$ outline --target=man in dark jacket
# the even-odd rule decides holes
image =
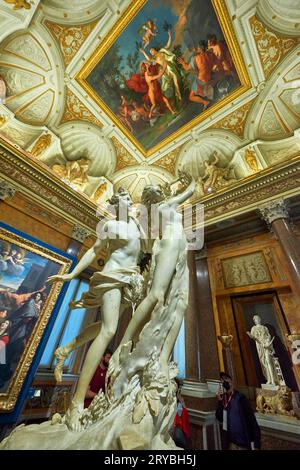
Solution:
[[[220,372],[220,377],[222,384],[222,389],[217,393],[218,403],[216,413],[216,417],[222,424],[222,428],[226,433],[228,438],[230,450],[241,450],[260,449],[260,429],[258,425],[253,411],[249,402],[245,396],[233,388],[232,379],[230,375],[224,372]]]

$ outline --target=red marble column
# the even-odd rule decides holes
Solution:
[[[199,347],[198,332],[198,323],[197,312],[198,308],[197,303],[197,279],[195,259],[195,251],[189,250],[187,255],[188,259],[189,275],[189,302],[185,317],[185,357],[186,379],[190,380],[199,381],[200,379]]]
[[[281,246],[283,252],[284,252],[291,276],[294,282],[295,289],[300,298],[300,243],[292,231],[289,221],[289,217],[284,200],[280,199],[280,200],[273,201],[260,207],[260,211],[264,219],[269,225],[274,232]]]

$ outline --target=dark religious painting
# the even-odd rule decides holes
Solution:
[[[195,119],[210,114],[209,110],[219,104],[242,85],[236,67],[236,62],[231,51],[235,43],[229,33],[228,16],[223,0],[152,0],[146,1],[136,0],[131,7],[132,13],[126,16],[126,25],[121,21],[79,75],[79,81],[85,80],[86,88],[99,104],[128,135],[147,153],[151,149],[156,148],[169,137],[174,138],[182,131],[195,124]],[[226,24],[227,37],[225,37],[220,24]],[[231,39],[231,47],[227,44]]]
[[[41,245],[36,244],[25,236],[20,236],[5,229],[0,226],[0,411],[7,411],[12,408],[17,398],[45,328],[51,315],[52,310],[57,299],[61,286],[56,285],[52,286],[46,283],[49,276],[66,271],[70,267],[71,261]]]

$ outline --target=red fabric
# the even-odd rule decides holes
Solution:
[[[10,343],[9,342],[9,337],[10,336],[6,335],[2,337],[1,340],[2,341],[6,344]]]
[[[7,335],[5,335],[1,337],[0,340],[1,341],[5,343],[6,344],[8,344],[9,340],[9,336]]]
[[[211,79],[211,75],[214,64],[214,59],[212,55],[208,52],[204,52],[201,54],[197,54],[194,59],[198,70],[198,79],[203,82],[206,83],[210,81]]]
[[[190,432],[189,415],[187,410],[182,404],[182,412],[180,417],[177,413],[174,420],[174,425],[175,427],[179,427],[183,432],[187,438],[190,438]]]
[[[100,365],[99,364],[94,375],[90,383],[90,390],[96,394],[101,390],[105,391],[105,379],[107,371],[106,369],[102,369]],[[84,402],[84,407],[87,408],[90,404],[92,402],[93,398],[86,398]]]
[[[125,83],[128,88],[135,91],[136,92],[146,94],[148,91],[148,86],[143,75],[141,74],[133,74]]]

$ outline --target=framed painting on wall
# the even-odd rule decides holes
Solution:
[[[0,422],[3,413],[10,413],[14,411],[17,404],[25,398],[26,392],[26,387],[30,385],[30,381],[38,364],[40,356],[54,321],[59,304],[65,290],[61,283],[50,285],[46,283],[50,275],[66,273],[72,265],[73,257],[35,239],[4,224],[0,223],[0,413]]]
[[[129,6],[77,75],[76,79],[85,90],[102,109],[144,155],[149,156],[239,96],[251,87],[249,75],[241,54],[229,14],[224,0],[168,0],[161,2],[154,0],[133,0]]]

